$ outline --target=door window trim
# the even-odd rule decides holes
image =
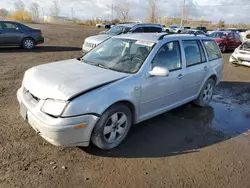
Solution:
[[[186,66],[187,68],[190,67],[198,65],[205,63],[209,62],[208,61],[207,56],[206,58],[206,53],[204,47],[202,46],[202,42],[198,39],[188,39],[186,40],[182,40],[182,42],[185,41],[196,41],[199,49],[200,58],[201,62],[196,63],[189,65],[187,65],[187,60],[186,62]],[[203,50],[205,59],[206,60],[202,61],[202,54],[201,50]],[[184,51],[185,57],[185,61],[186,59],[186,55],[183,43],[182,43]]]
[[[178,44],[180,56],[180,64],[181,64],[180,68],[176,68],[176,69],[169,70],[169,72],[172,72],[183,69],[182,53],[181,50],[180,41],[178,40],[172,40],[174,41],[169,41],[160,46],[159,49],[153,58],[151,62],[152,67],[153,69],[153,62],[156,57],[157,56],[160,49],[165,45],[172,42],[177,42]]]

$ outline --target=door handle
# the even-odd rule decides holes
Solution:
[[[180,80],[185,76],[183,74],[179,74],[177,78]]]
[[[207,71],[208,69],[207,65],[206,67],[205,65],[204,70]]]

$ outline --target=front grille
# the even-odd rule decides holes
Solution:
[[[30,102],[33,106],[36,106],[40,100],[39,98],[35,96],[31,93],[25,88],[24,87],[24,91],[23,89],[25,99]]]
[[[96,44],[94,43],[86,42],[85,41],[84,46],[90,48],[95,48],[96,46]]]

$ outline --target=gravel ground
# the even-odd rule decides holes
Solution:
[[[32,25],[43,29],[46,43],[31,51],[27,51],[17,48],[0,48],[0,166],[0,188],[17,187],[44,187],[48,188],[61,187],[115,187],[136,187],[216,187],[221,188],[250,187],[250,138],[248,130],[250,126],[250,68],[232,66],[228,61],[230,53],[224,55],[224,79],[217,89],[214,99],[209,108],[199,108],[193,105],[189,104],[134,126],[125,142],[119,147],[110,151],[101,151],[92,146],[85,148],[61,148],[50,145],[34,132],[30,126],[22,120],[19,114],[19,108],[16,96],[16,91],[20,87],[24,71],[33,66],[59,60],[74,58],[81,56],[81,46],[85,38],[101,31],[94,28],[86,28],[78,26],[62,25]]]

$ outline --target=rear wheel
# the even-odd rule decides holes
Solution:
[[[25,38],[22,42],[22,48],[27,49],[33,49],[35,47],[35,43],[33,39],[31,38]]]
[[[198,98],[194,101],[196,105],[203,107],[208,106],[212,99],[214,92],[215,85],[215,81],[214,80],[210,78],[211,79],[208,79],[206,83],[204,85],[200,93]]]
[[[103,114],[100,118],[93,131],[91,138],[92,142],[98,147],[105,150],[114,148],[115,147],[119,145],[126,137],[129,131],[132,124],[132,114],[129,108],[125,105],[121,104],[118,104],[111,107],[103,113]]]

